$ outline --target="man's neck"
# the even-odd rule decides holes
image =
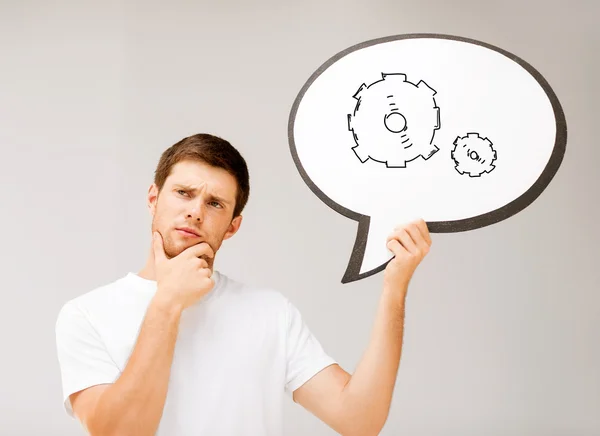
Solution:
[[[154,265],[154,261],[152,253],[150,253],[150,255],[147,260],[145,266],[136,274],[140,277],[148,280],[152,280],[155,281],[156,277]]]

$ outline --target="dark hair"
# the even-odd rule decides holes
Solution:
[[[249,194],[249,174],[245,160],[238,151],[227,140],[208,134],[196,134],[191,136],[184,138],[164,151],[161,156],[155,172],[154,181],[160,192],[175,163],[185,160],[200,161],[212,166],[224,169],[236,179],[238,187],[236,194],[236,200],[233,217],[240,215],[248,200]]]

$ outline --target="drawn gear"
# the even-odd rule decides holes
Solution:
[[[356,144],[353,150],[362,163],[366,162],[369,158],[380,163],[385,163],[387,167],[405,167],[406,163],[421,157],[428,159],[439,150],[433,143],[434,132],[440,128],[440,115],[434,97],[437,92],[422,80],[416,85],[408,81],[405,74],[382,74],[382,79],[367,86],[363,83],[354,96],[357,101],[353,114],[348,114],[348,130],[352,132]]]
[[[494,163],[497,159],[497,154],[491,141],[487,138],[483,138],[477,133],[468,133],[466,137],[457,137],[454,143],[455,147],[451,152],[451,156],[456,164],[455,168],[460,175],[468,174],[471,177],[479,177],[485,173],[489,173],[495,169]]]

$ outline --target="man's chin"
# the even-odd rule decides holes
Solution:
[[[170,246],[169,247],[165,247],[165,251],[169,258],[172,258],[178,256],[190,246],[194,244],[185,244],[177,243],[175,244],[170,244]]]
[[[170,257],[175,257],[191,247],[202,243],[206,241],[195,241],[193,242],[184,242],[176,244],[173,244],[173,246],[169,247],[168,253]]]

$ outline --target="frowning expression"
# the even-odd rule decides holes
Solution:
[[[190,246],[204,242],[208,243],[216,254],[224,240],[229,238],[238,231],[242,216],[233,217],[238,186],[235,177],[222,168],[214,167],[199,161],[184,160],[174,165],[160,192],[155,184],[151,186],[148,195],[148,205],[153,216],[152,231],[157,231],[162,235],[167,256],[174,257]]]

